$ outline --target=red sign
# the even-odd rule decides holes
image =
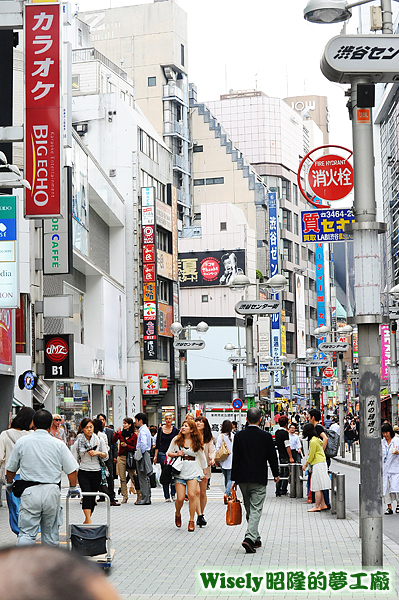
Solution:
[[[60,4],[25,4],[25,149],[26,177],[33,189],[26,191],[25,216],[29,218],[46,217],[56,217],[61,215],[61,120],[60,67],[61,63],[60,48]]]
[[[142,243],[145,244],[154,244],[155,242],[155,229],[154,225],[147,225],[142,227],[142,239],[143,237]]]
[[[323,377],[326,378],[330,378],[334,375],[334,371],[333,367],[326,367],[323,372]]]
[[[61,338],[53,337],[47,344],[45,349],[46,355],[51,361],[55,363],[62,362],[68,355],[69,349],[67,344],[65,340]]]
[[[12,309],[2,309],[0,312],[0,364],[3,365],[12,366],[12,352],[13,348],[12,335]]]
[[[331,154],[322,156],[314,161],[309,170],[308,179],[309,177],[309,184],[314,194],[319,198],[326,201],[334,201],[339,200],[347,196],[351,191],[353,187],[353,169],[350,163],[346,159],[341,156]]]
[[[201,274],[204,280],[209,281],[213,281],[218,277],[220,269],[219,262],[215,257],[209,257],[202,260],[200,270],[201,270]]]
[[[155,261],[155,248],[154,244],[144,244],[143,247],[143,262],[146,263],[154,263]]]
[[[143,267],[143,281],[146,283],[155,281],[155,264],[144,264]]]

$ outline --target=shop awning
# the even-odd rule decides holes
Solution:
[[[21,401],[14,397],[12,403],[13,406],[21,408],[25,406]]]

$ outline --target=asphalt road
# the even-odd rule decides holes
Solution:
[[[345,474],[346,509],[357,515],[359,514],[359,492],[360,472],[359,468],[349,466],[338,463],[333,460],[331,465],[330,470]],[[399,544],[399,514],[385,515],[384,517],[383,527],[385,535],[394,541]],[[393,511],[396,508],[395,503],[393,503]],[[386,504],[384,504],[384,512],[386,508]]]

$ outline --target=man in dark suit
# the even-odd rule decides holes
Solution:
[[[275,482],[279,481],[278,459],[271,434],[260,429],[259,425],[262,418],[262,411],[257,408],[252,408],[247,411],[247,421],[248,425],[246,429],[236,434],[234,439],[232,469],[231,478],[234,483],[234,490],[238,482],[241,491],[246,512],[246,517],[248,524],[244,540],[242,544],[247,553],[255,553],[257,548],[261,546],[261,541],[258,527],[266,494],[266,489],[269,463]]]
[[[109,448],[109,455],[106,464],[109,472],[109,476],[107,478],[107,485],[111,506],[120,506],[120,503],[116,500],[114,488],[114,461],[117,457],[117,446],[112,443],[114,432],[111,428],[106,427],[106,417],[103,413],[97,414],[97,419],[101,420],[103,427],[103,432],[106,434]]]

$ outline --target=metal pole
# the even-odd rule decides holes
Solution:
[[[290,404],[292,408],[293,395],[292,376],[292,363],[295,361],[290,361],[289,364],[289,372],[290,390]]]
[[[359,538],[363,537],[362,536],[362,531],[361,527],[362,523],[361,512],[361,500],[362,496],[361,489],[361,484],[359,483],[358,493],[359,497]]]
[[[381,354],[379,325],[381,321],[380,296],[380,265],[378,233],[384,231],[384,225],[376,222],[375,184],[374,177],[373,122],[371,109],[357,108],[357,84],[370,84],[370,78],[366,76],[356,76],[351,79],[351,101],[352,115],[354,182],[354,206],[355,222],[352,226],[354,242],[355,299],[356,315],[353,320],[358,327],[359,363],[360,444],[361,448],[360,461],[360,479],[362,487],[361,505],[362,551],[362,566],[383,566],[383,505],[381,501],[382,477],[381,465],[382,461],[380,435],[381,412],[380,391],[380,370]],[[364,122],[364,114],[370,114],[369,123]]]
[[[338,352],[337,362],[338,384],[339,417],[340,439],[340,456],[345,458],[345,451],[344,428],[344,409],[345,389],[343,379],[343,354]]]
[[[337,519],[346,519],[345,506],[345,475],[337,472],[336,479],[337,492],[336,505]]]
[[[354,442],[352,445],[352,461],[356,462],[356,445]]]
[[[390,324],[390,378],[391,400],[391,404],[392,426],[398,425],[398,376],[397,353],[397,345],[396,340],[397,324],[396,320],[392,320]]]
[[[336,477],[337,473],[333,472],[331,474],[331,497],[330,501],[331,505],[331,514],[336,514]]]
[[[296,495],[296,471],[295,467],[296,465],[292,463],[290,463],[289,468],[289,475],[290,493],[290,497],[295,499]]]
[[[391,0],[381,0],[382,17],[382,21],[383,25],[382,32],[384,34],[393,34],[393,28],[392,13]]]
[[[303,483],[302,479],[303,475],[302,466],[301,464],[296,464],[295,466],[296,482],[296,497],[299,498],[303,498]]]
[[[233,364],[233,368],[232,366],[233,372],[233,400],[237,398],[238,398],[237,370],[237,365]]]
[[[245,320],[246,324],[246,388],[247,405],[249,401],[251,406],[255,398],[255,369],[254,360],[253,337],[253,316],[248,315]]]

